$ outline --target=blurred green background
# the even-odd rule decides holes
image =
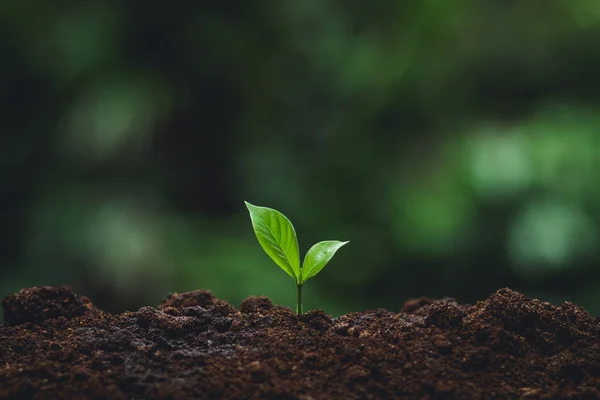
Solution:
[[[332,315],[380,307],[397,310],[407,298],[451,296],[470,304],[505,286],[551,302],[573,301],[600,315],[600,187],[598,177],[600,157],[600,2],[587,0],[434,0],[341,0],[166,2],[100,0],[52,2],[0,1],[0,168],[1,186],[0,297],[30,286],[70,284],[105,310],[118,311],[158,304],[167,294],[205,288],[236,305],[249,295],[267,295],[276,302],[294,307],[295,284],[263,253],[254,235],[243,200],[281,210],[296,226],[302,255],[315,242],[328,239],[349,240],[320,275],[305,286],[305,309],[322,308]]]

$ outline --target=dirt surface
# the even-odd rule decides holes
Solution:
[[[383,309],[349,314],[333,319],[321,311],[311,311],[299,318],[288,308],[275,306],[266,297],[249,297],[238,309],[204,291],[171,295],[156,308],[143,306],[139,311],[113,315],[96,309],[88,298],[73,293],[68,287],[38,287],[23,290],[2,300],[6,325],[0,326],[0,399],[277,399],[281,400],[362,399],[600,399],[600,320],[591,318],[585,311],[570,303],[556,307],[504,288],[472,306],[459,305],[452,299],[432,300],[424,298],[407,301],[400,312],[389,312]]]

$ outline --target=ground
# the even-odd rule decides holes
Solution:
[[[460,305],[450,298],[435,300],[425,298],[408,300],[401,310],[391,311],[381,309],[352,313],[333,319],[318,309],[297,317],[289,308],[274,306],[267,297],[249,297],[237,309],[204,290],[170,295],[157,307],[143,307],[137,311],[113,315],[97,309],[88,298],[74,293],[67,287],[34,287],[7,297],[2,301],[5,323],[0,328],[0,399],[276,399],[283,400],[380,399],[600,399],[600,319],[591,318],[586,311],[568,302],[557,307],[508,289],[501,289],[474,305]]]

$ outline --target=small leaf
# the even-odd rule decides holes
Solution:
[[[298,283],[300,279],[300,260],[298,243],[295,230],[288,218],[278,211],[270,208],[257,206],[245,202],[250,214],[254,231],[262,247],[272,260]]]
[[[344,242],[338,241],[322,241],[312,246],[307,253],[303,262],[301,283],[302,283],[319,273],[331,259],[337,251],[341,247],[348,243],[348,241]]]

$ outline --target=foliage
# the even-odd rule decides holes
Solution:
[[[600,3],[588,0],[507,1],[477,0],[286,1],[239,2],[143,2],[137,1],[40,2],[0,0],[0,175],[2,179],[0,247],[0,297],[25,286],[69,283],[107,310],[121,310],[159,302],[166,292],[207,288],[234,303],[257,292],[286,303],[285,276],[263,262],[245,236],[246,219],[238,206],[244,198],[255,198],[294,211],[298,229],[308,238],[342,233],[355,244],[337,256],[344,265],[344,274],[324,274],[306,289],[307,307],[318,304],[333,314],[374,307],[397,309],[407,296],[450,296],[470,303],[506,286],[555,301],[572,300],[600,314],[600,185],[596,184],[600,161],[599,111],[600,103]]]
[[[302,288],[305,282],[319,273],[341,247],[348,243],[339,241],[322,241],[312,246],[307,253],[301,266],[296,232],[291,222],[287,217],[280,212],[271,208],[256,206],[245,202],[251,218],[253,228],[259,242],[264,250],[278,266],[293,278],[298,289],[298,296],[297,313],[302,315]]]

